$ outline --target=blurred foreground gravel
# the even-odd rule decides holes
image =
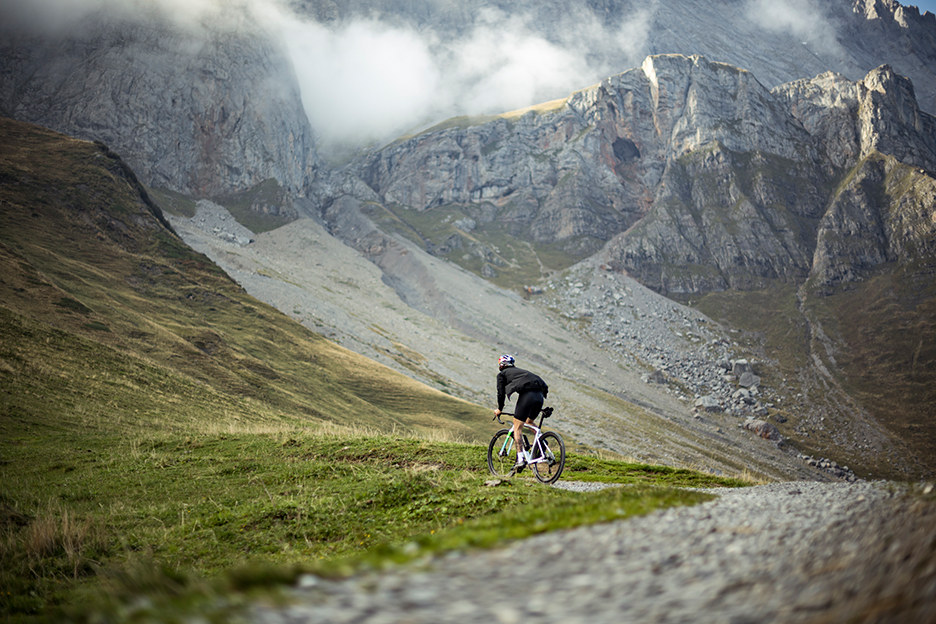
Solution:
[[[718,498],[703,504],[660,511],[645,517],[537,536],[494,551],[450,554],[427,563],[335,581],[303,576],[288,606],[258,606],[250,613],[252,621],[267,624],[327,622],[413,623],[476,622],[509,624],[524,622],[602,623],[639,622],[936,622],[936,494],[883,482],[833,483],[787,482],[734,490],[712,490]]]

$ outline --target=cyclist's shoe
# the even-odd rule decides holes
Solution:
[[[518,453],[517,460],[514,468],[517,473],[521,472],[523,468],[527,465],[527,461],[524,453]]]

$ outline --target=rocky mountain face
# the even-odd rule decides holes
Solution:
[[[225,195],[245,191],[273,178],[283,191],[282,195],[298,195],[317,164],[312,131],[302,106],[291,64],[267,33],[246,24],[237,28],[182,27],[155,17],[145,21],[115,20],[93,13],[64,33],[4,32],[0,47],[0,114],[35,123],[78,137],[102,141],[126,158],[145,184],[200,197]],[[254,207],[267,213],[290,209],[287,201]]]
[[[766,90],[750,72],[695,56],[664,55],[647,58],[641,67],[610,78],[563,101],[483,121],[428,131],[373,153],[359,165],[359,175],[384,202],[424,213],[454,206],[475,224],[491,224],[541,243],[563,246],[572,257],[588,255],[607,243],[602,255],[610,266],[625,271],[661,292],[684,293],[763,287],[768,279],[804,280],[816,266],[826,281],[830,264],[864,266],[832,257],[846,252],[831,243],[838,235],[856,243],[847,230],[877,224],[881,262],[898,258],[898,244],[930,253],[934,224],[926,219],[928,193],[920,190],[936,168],[936,119],[918,109],[911,84],[888,67],[877,68],[857,83],[831,73]],[[884,156],[904,165],[914,178],[885,192],[881,161]],[[860,198],[863,192],[865,211],[860,225],[844,225],[843,216]],[[867,201],[869,193],[885,193],[891,199],[883,205]],[[893,203],[913,205],[911,212],[896,209]],[[836,223],[846,231],[833,232]]]

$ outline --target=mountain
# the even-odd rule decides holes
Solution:
[[[544,64],[560,76],[538,76],[523,106],[567,96],[568,92],[640,64],[646,56],[672,53],[701,56],[748,70],[767,88],[833,71],[855,81],[883,63],[912,80],[921,109],[936,113],[936,17],[890,0],[838,0],[834,2],[736,0],[647,3],[634,0],[603,0],[530,2],[422,0],[403,3],[374,0],[335,3],[330,0],[294,0],[284,3],[262,0],[234,8],[210,1],[196,3],[187,11],[176,11],[173,3],[156,2],[137,12],[117,0],[94,3],[32,3],[14,0],[0,8],[0,114],[107,144],[123,156],[145,184],[202,198],[224,199],[254,191],[247,199],[255,210],[295,217],[300,211],[292,202],[319,191],[323,166],[315,137],[329,129],[311,126],[305,112],[330,85],[308,80],[332,60],[327,45],[310,51],[302,45],[323,35],[304,19],[337,31],[358,24],[371,25],[370,37],[346,39],[350,57],[360,66],[369,61],[369,44],[379,51],[383,32],[424,42],[427,63],[444,81],[422,84],[416,74],[412,90],[436,90],[437,100],[452,99],[452,105],[430,106],[407,122],[413,127],[456,114],[500,113],[507,99],[494,92],[504,87],[485,78],[507,63],[519,78]],[[379,101],[382,94],[348,79],[337,84],[355,90],[333,95],[337,108],[354,97]],[[380,117],[380,106],[353,107],[362,116]],[[410,76],[407,66],[385,69],[402,80]],[[542,56],[558,56],[554,66]]]
[[[292,204],[318,165],[313,132],[304,113],[291,63],[270,34],[253,24],[183,26],[157,15],[147,19],[110,13],[103,7],[59,31],[45,32],[33,24],[12,32],[9,21],[0,33],[0,114],[49,127],[85,139],[102,141],[122,155],[147,186],[199,197],[245,197],[255,212],[296,217]]]
[[[5,442],[42,427],[65,428],[99,420],[108,423],[102,430],[112,432],[128,427],[172,428],[176,423],[217,423],[249,422],[271,427],[284,420],[318,427],[331,422],[365,425],[385,432],[399,427],[417,431],[443,429],[479,442],[486,434],[486,411],[423,385],[326,340],[249,295],[214,264],[181,241],[127,165],[104,145],[75,139],[20,122],[0,118],[0,203],[0,260],[3,268],[0,283],[2,427]]]
[[[861,228],[863,224],[844,226],[841,204],[855,173],[884,157],[905,165],[896,175],[908,177],[895,201],[913,207],[889,213],[902,221],[884,227],[894,235],[876,246],[891,247],[876,263],[932,253],[932,224],[926,221],[926,197],[936,165],[936,119],[918,109],[909,82],[882,66],[857,84],[832,74],[767,90],[748,72],[699,57],[667,56],[648,57],[641,67],[610,78],[560,101],[496,117],[439,127],[372,152],[355,169],[389,211],[438,215],[435,220],[450,222],[449,228],[437,228],[427,242],[440,254],[456,256],[484,233],[522,236],[541,249],[545,267],[561,252],[566,264],[607,247],[601,254],[610,265],[667,294],[762,287],[771,279],[806,279],[814,262],[823,282],[843,279],[832,267],[861,267],[853,248],[833,246],[834,226]],[[869,206],[863,220],[879,221],[887,217],[888,207]],[[493,276],[498,270],[492,241],[484,270]]]

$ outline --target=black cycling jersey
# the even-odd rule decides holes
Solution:
[[[548,387],[542,378],[531,372],[514,366],[509,366],[501,370],[497,376],[497,395],[498,409],[502,411],[506,399],[516,392],[521,393],[535,391],[541,393],[545,399],[548,393]]]

